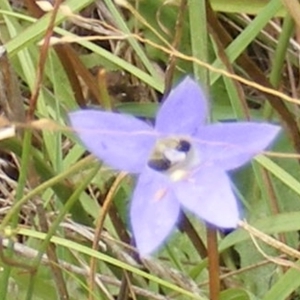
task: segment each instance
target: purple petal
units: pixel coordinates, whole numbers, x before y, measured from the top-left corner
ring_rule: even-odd
[[[156,129],[160,132],[168,134],[192,135],[197,131],[199,127],[205,123],[206,118],[208,111],[208,104],[204,93],[196,82],[188,76],[176,87],[172,90],[166,99],[158,113],[156,120]]]
[[[111,167],[133,173],[139,173],[146,165],[150,151],[154,145],[156,139],[154,129],[143,122],[131,116],[116,114],[118,113],[105,112],[94,110],[83,110],[74,112],[69,115],[72,126],[88,150]]]
[[[195,136],[196,140],[195,145],[201,155],[200,159],[208,164],[213,164],[225,170],[230,170],[238,167],[250,161],[253,157],[261,152],[268,147],[278,134],[280,130],[279,126],[263,123],[246,123],[239,122],[235,123],[222,123],[206,126]]]
[[[137,248],[141,256],[145,256],[150,254],[162,244],[173,228],[179,216],[180,206],[170,186],[170,182],[167,177],[146,167],[146,169],[140,176],[134,193],[130,211],[130,217],[132,228],[136,243]]]
[[[228,176],[224,171],[217,168],[208,168],[199,169],[196,173],[190,174],[187,178],[177,182],[174,185],[174,190],[178,199],[183,206],[207,222],[221,228],[235,228],[239,220],[239,212],[237,202],[232,190]]]

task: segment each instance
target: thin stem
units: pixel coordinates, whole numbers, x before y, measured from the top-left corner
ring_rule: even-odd
[[[194,57],[204,62],[208,61],[207,47],[208,37],[207,23],[206,12],[206,0],[189,0],[188,4],[189,12],[190,32],[192,51],[193,57]],[[198,64],[194,60],[193,64],[194,74],[196,79],[201,82],[204,87],[208,87],[208,75],[207,70]]]
[[[276,89],[279,87],[282,76],[282,72],[285,63],[290,40],[295,30],[295,26],[293,18],[288,14],[283,21],[282,31],[278,39],[278,41],[272,61],[272,68],[270,74],[270,82]],[[264,117],[270,120],[275,109],[271,107],[270,103],[266,102],[264,109]]]
[[[187,0],[181,0],[178,13],[175,27],[175,31],[174,38],[172,44],[173,49],[178,49],[181,41],[183,30],[185,15],[187,4]],[[171,89],[172,85],[172,81],[174,73],[176,66],[177,59],[175,55],[171,54],[169,58],[168,64],[165,77],[165,88],[164,92],[165,98],[167,94],[168,95]]]
[[[220,279],[219,274],[220,276],[219,263],[219,258],[217,242],[217,234],[216,229],[212,228],[208,225],[207,226],[207,240],[208,256],[208,260],[209,282],[209,288],[210,300],[217,300],[219,299],[220,289]]]
[[[96,250],[97,252],[99,242],[105,219],[106,216],[109,210],[113,200],[113,196],[114,196],[121,183],[121,182],[125,177],[128,174],[124,172],[121,172],[116,178],[107,195],[102,206],[102,209],[98,218],[97,221],[94,238],[93,241],[92,249]],[[88,279],[89,291],[89,300],[93,300],[95,299],[93,291],[94,291],[95,287],[96,270],[97,266],[97,261],[95,257],[91,257],[90,264],[90,275]]]
[[[31,136],[31,132],[27,130],[24,135],[23,149],[21,161],[21,165],[19,177],[16,192],[14,204],[15,205],[19,203],[23,195],[24,189],[26,185],[27,178],[30,162]],[[11,272],[11,268],[8,264],[4,269],[0,287],[0,299],[6,299],[7,293],[8,283],[10,276]],[[11,218],[9,218],[7,223],[11,224],[12,228],[16,228],[18,224],[19,214],[21,207],[14,210],[11,214]],[[13,255],[13,243],[11,242],[8,248],[7,259],[11,259]]]

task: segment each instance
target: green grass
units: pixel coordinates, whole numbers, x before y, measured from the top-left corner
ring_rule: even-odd
[[[73,23],[66,15],[66,9],[58,11],[53,35],[74,41],[65,45],[50,45],[39,86],[39,93],[32,123],[14,116],[16,104],[12,99],[2,111],[22,129],[15,138],[0,140],[1,150],[9,153],[3,159],[10,162],[18,171],[18,179],[6,177],[5,168],[0,167],[0,220],[0,229],[3,245],[0,249],[0,299],[61,299],[67,294],[69,299],[126,299],[128,293],[134,299],[210,299],[208,263],[206,257],[199,255],[199,240],[206,246],[206,226],[191,214],[187,215],[192,227],[181,227],[150,260],[140,261],[128,244],[130,237],[128,208],[136,177],[128,175],[118,185],[117,189],[110,195],[119,174],[87,154],[85,150],[68,126],[67,113],[80,107],[78,103],[98,107],[106,85],[98,86],[94,70],[105,69],[111,105],[121,112],[145,118],[154,118],[163,92],[165,78],[171,78],[173,83],[186,74],[193,75],[205,88],[210,97],[211,121],[228,120],[254,120],[280,123],[284,128],[273,149],[278,156],[260,155],[248,166],[231,174],[234,186],[244,207],[244,216],[251,225],[294,249],[299,249],[300,209],[299,161],[297,157],[292,158],[285,155],[299,152],[300,129],[298,125],[299,107],[284,100],[285,95],[297,97],[299,64],[295,47],[294,22],[279,0],[263,1],[211,1],[212,9],[205,6],[208,1],[188,1],[184,11],[181,0],[171,4],[161,0],[119,1],[105,0],[107,19],[102,23],[94,23],[95,32],[79,29],[82,18]],[[227,235],[218,234],[222,287],[219,299],[226,300],[262,299],[269,300],[299,299],[300,294],[299,265],[295,257],[288,256],[286,251],[258,241],[263,253],[254,245],[248,232],[240,228]],[[31,96],[37,91],[37,72],[41,70],[40,55],[45,49],[41,46],[53,12],[48,12],[38,19],[29,8],[14,8],[7,0],[0,2],[0,29],[2,42],[7,50],[9,63],[17,76],[22,97],[16,105],[28,111]],[[91,0],[70,0],[63,3],[75,14],[85,10],[85,18],[96,17],[96,9],[91,13]],[[104,228],[98,250],[92,248],[95,227],[104,216]],[[91,259],[95,259],[97,278],[95,288],[91,289],[89,270]],[[253,84],[259,84],[277,91],[277,96],[259,93]],[[117,41],[111,36],[103,36],[104,29],[112,32],[115,25],[123,38]],[[179,27],[175,25],[182,12],[184,23]],[[7,76],[0,86],[8,87],[11,79]],[[120,101],[121,93],[127,93],[128,102]],[[111,201],[109,211],[105,211],[105,201]],[[172,73],[163,74],[168,64]],[[216,275],[209,280],[218,281],[220,276]],[[236,74],[240,80],[234,80],[230,74]],[[114,75],[123,77],[114,82]],[[246,78],[247,84],[239,83]],[[94,78],[88,74],[92,69]],[[249,19],[242,14],[251,14]]]

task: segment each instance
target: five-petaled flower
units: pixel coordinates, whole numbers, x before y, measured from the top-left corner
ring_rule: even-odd
[[[279,132],[280,127],[265,123],[243,122],[221,123],[209,125],[205,124],[208,111],[208,107],[205,95],[195,81],[188,77],[172,90],[161,107],[157,115],[154,127],[149,124],[131,116],[110,112],[106,112],[95,110],[83,110],[71,113],[70,118],[72,126],[88,150],[113,168],[140,174],[133,195],[130,211],[130,220],[137,247],[141,255],[149,255],[165,240],[177,222],[181,208],[189,210],[207,222],[221,228],[235,228],[240,218],[238,206],[227,172],[248,162],[270,144]]]

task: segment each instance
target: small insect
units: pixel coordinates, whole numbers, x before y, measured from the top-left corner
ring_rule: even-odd
[[[157,171],[167,171],[181,163],[185,161],[190,150],[191,150],[191,146],[190,142],[182,139],[177,140],[173,138],[173,139],[162,140],[157,143],[152,154],[150,159],[148,162],[148,166],[153,169]]]
[[[176,145],[176,150],[181,152],[188,153],[190,151],[191,147],[191,146],[190,142],[189,142],[185,140],[179,140],[177,147]]]

